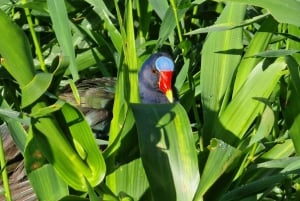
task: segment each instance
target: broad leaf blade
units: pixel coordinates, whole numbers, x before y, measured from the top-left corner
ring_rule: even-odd
[[[28,84],[21,88],[22,90],[22,106],[23,108],[33,103],[45,93],[50,85],[52,80],[52,74],[46,73],[39,73],[34,76],[34,77]]]
[[[201,65],[201,76],[200,78],[204,118],[204,132],[206,135],[203,142],[207,145],[213,134],[211,130],[216,122],[216,119],[221,108],[225,106],[227,102],[225,98],[226,92],[230,87],[233,74],[241,58],[241,51],[243,47],[242,42],[242,28],[237,28],[237,29],[219,32],[210,33],[203,47]],[[232,4],[227,4],[216,23],[217,24],[225,22],[231,23],[240,23],[244,17],[246,7],[240,4]]]
[[[214,1],[223,2],[236,2],[240,3],[253,5],[261,7],[266,9],[269,10],[276,20],[277,20],[282,23],[287,23],[292,24],[298,26],[300,26],[300,21],[298,20],[300,17],[300,12],[299,14],[300,6],[300,2],[296,0],[283,0],[285,1],[279,0],[216,0]]]
[[[147,175],[154,200],[192,200],[199,181],[199,175],[197,154],[188,118],[185,111],[181,105],[177,104],[161,104],[157,105],[145,104],[132,104],[138,129],[139,143],[142,161]]]
[[[34,189],[40,201],[56,201],[68,195],[69,195],[68,187],[66,183],[59,177],[57,175],[52,165],[48,164],[32,172],[28,175],[30,180],[30,181],[35,188]]]
[[[27,134],[23,126],[19,120],[17,119],[15,119],[5,115],[0,115],[1,119],[5,121],[7,123],[7,128],[6,125],[5,124],[1,125],[0,128],[3,131],[1,132],[6,132],[6,129],[8,128],[11,135],[14,140],[15,143],[23,155],[24,153],[27,138]],[[10,109],[11,109],[8,104],[5,100],[1,100],[1,108]],[[26,122],[28,120],[27,118]]]
[[[237,73],[234,85],[233,96],[238,91],[247,78],[247,77],[251,71],[262,58],[250,57],[248,56],[252,56],[260,52],[265,50],[268,46],[271,39],[274,31],[276,31],[277,25],[276,27],[277,23],[270,15],[262,24],[259,30],[255,34],[247,48],[245,54],[238,67]]]
[[[268,98],[274,89],[278,81],[283,74],[283,71],[286,67],[286,63],[281,59],[277,59],[274,63],[270,65],[265,69],[264,62],[260,62],[253,70],[249,75],[248,78],[244,84],[234,97],[221,115],[220,118],[220,124],[214,128],[214,132],[216,133],[218,137],[231,144],[231,143],[236,142],[237,139],[241,139],[249,128],[253,121],[261,110],[264,104],[254,98]]]
[[[90,127],[89,127],[82,114],[72,106],[66,103],[62,108],[62,114],[52,114],[34,119],[29,134],[30,132],[31,139],[29,140],[25,150],[25,165],[27,172],[31,172],[48,162],[51,163],[63,180],[74,189],[82,191],[87,191],[87,187],[86,180],[93,187],[99,184],[103,179],[106,171],[104,160],[99,150]],[[41,102],[33,106],[33,113],[45,107],[45,103]]]
[[[34,75],[34,65],[29,42],[24,33],[16,24],[12,22],[10,18],[0,9],[0,26],[3,27],[0,33],[0,53],[4,60],[3,65],[10,74],[17,80],[18,84],[22,87],[30,82]]]

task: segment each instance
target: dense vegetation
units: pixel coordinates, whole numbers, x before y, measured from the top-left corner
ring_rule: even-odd
[[[0,0],[0,58],[1,106],[0,117],[9,127],[14,140],[24,157],[26,172],[35,191],[40,200],[162,200],[194,201],[228,200],[299,200],[300,146],[300,76],[299,72],[300,54],[300,2],[296,0],[169,0],[126,0],[120,1],[84,0]],[[58,99],[57,95],[62,86],[69,82],[72,86],[79,79],[87,79],[95,77],[117,77],[112,120],[106,150],[100,150],[91,129],[78,109]],[[137,73],[142,63],[153,53],[158,51],[168,52],[174,58],[176,69],[176,85],[181,104],[144,105],[139,103]],[[9,195],[4,161],[1,159],[2,179],[7,201],[11,199]]]

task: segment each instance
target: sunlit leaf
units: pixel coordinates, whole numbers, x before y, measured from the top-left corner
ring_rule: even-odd
[[[256,66],[258,62],[262,60],[262,58],[260,57],[251,57],[251,55],[254,55],[260,52],[265,51],[269,44],[274,32],[276,31],[278,23],[271,17],[267,17],[261,25],[260,29],[255,34],[251,39],[250,43],[247,48],[245,52],[245,54],[240,63],[238,67],[236,77],[234,82],[233,97],[243,84],[247,78],[252,69]]]
[[[69,23],[65,2],[63,1],[47,0],[49,12],[53,25],[54,30],[58,41],[62,50],[62,53],[64,57],[68,57],[70,60],[70,65],[69,67],[72,74],[74,80],[78,80],[79,79],[78,72],[76,68],[75,53],[73,48],[71,30]]]
[[[284,69],[286,68],[286,64],[283,59],[279,59],[265,69],[264,68],[264,62],[260,62],[253,70],[249,75],[247,80],[231,101],[224,111],[220,117],[220,126],[215,127],[214,131],[218,136],[222,137],[225,141],[230,142],[235,142],[242,137],[243,137],[251,124],[261,110],[264,104],[254,98],[268,98],[272,92],[278,81],[283,74]],[[227,133],[225,136],[223,132]]]
[[[42,201],[55,201],[59,200],[69,194],[68,188],[66,183],[59,177],[57,175],[53,167],[54,166],[52,166],[48,164],[34,171],[29,174],[29,178],[31,182],[35,187],[34,189],[38,196],[38,199]]]
[[[191,35],[195,34],[211,32],[222,31],[230,30],[236,28],[242,27],[248,25],[264,18],[268,16],[270,14],[267,14],[269,13],[254,17],[251,19],[246,20],[240,23],[241,24],[224,23],[212,25],[208,27],[202,28],[197,29],[190,32],[186,33],[186,35]]]
[[[25,107],[31,104],[43,95],[47,90],[51,83],[52,79],[52,74],[46,73],[38,73],[40,74],[36,74],[34,77],[28,84],[21,88],[22,90],[22,107]]]
[[[213,32],[208,35],[202,50],[201,69],[201,73],[200,78],[203,107],[204,123],[204,134],[205,132],[204,141],[205,144],[209,143],[210,138],[214,135],[211,130],[215,127],[217,115],[227,103],[226,96],[226,92],[230,86],[233,74],[241,58],[242,38],[242,28],[237,28],[237,29],[219,32]],[[215,24],[226,22],[229,23],[239,23],[243,20],[245,13],[245,6],[233,3],[227,5]]]
[[[56,120],[52,114],[37,118],[30,130],[31,139],[28,143],[25,161],[26,168],[28,172],[33,171],[48,162],[53,165],[57,172],[64,181],[73,188],[82,191],[87,190],[87,186],[86,182],[88,181],[90,186],[96,186],[103,180],[106,169],[105,163],[97,145],[90,127],[89,127],[82,114],[77,109],[66,103],[62,108],[62,116],[56,116]],[[34,110],[39,110],[44,103],[35,104]],[[70,142],[67,136],[72,137]],[[67,127],[59,127],[64,124]],[[39,157],[35,157],[37,152]],[[76,140],[76,146],[74,143]]]
[[[269,10],[276,20],[277,20],[282,23],[289,23],[295,25],[300,26],[300,22],[299,21],[300,15],[299,11],[300,7],[300,2],[295,0],[287,0],[283,1],[279,0],[216,0],[214,1],[223,2],[233,2],[247,4],[253,5],[265,8],[265,9]]]
[[[12,22],[10,18],[0,9],[0,23],[1,27],[6,27],[0,33],[0,53],[3,58],[3,62],[1,62],[7,70],[17,81],[22,88],[30,82],[34,75],[34,67],[29,42],[24,33],[16,24]]]

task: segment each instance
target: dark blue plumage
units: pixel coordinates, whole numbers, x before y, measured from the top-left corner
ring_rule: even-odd
[[[157,53],[150,56],[144,63],[140,70],[138,75],[139,79],[139,90],[140,98],[142,103],[170,103],[174,102],[174,99],[172,89],[172,77],[174,69],[174,62],[168,54],[164,53]]]
[[[95,79],[83,80],[76,83],[76,84],[80,99],[79,104],[74,98],[74,96],[70,86],[66,86],[60,94],[59,97],[64,100],[76,106],[85,114],[86,118],[96,134],[98,138],[102,138],[107,135],[112,115],[112,105],[114,97],[116,80],[115,78],[93,78]],[[152,55],[145,61],[140,70],[138,75],[139,79],[139,88],[140,98],[142,103],[168,103],[176,101],[176,92],[174,99],[172,89],[172,77],[174,69],[174,62],[168,54],[164,53],[157,53]]]

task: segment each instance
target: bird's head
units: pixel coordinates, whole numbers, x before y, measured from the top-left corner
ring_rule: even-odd
[[[141,101],[145,103],[170,103],[174,102],[172,87],[172,80],[174,69],[174,63],[170,56],[165,53],[157,53],[150,56],[150,58],[145,61],[139,73],[139,82]]]

